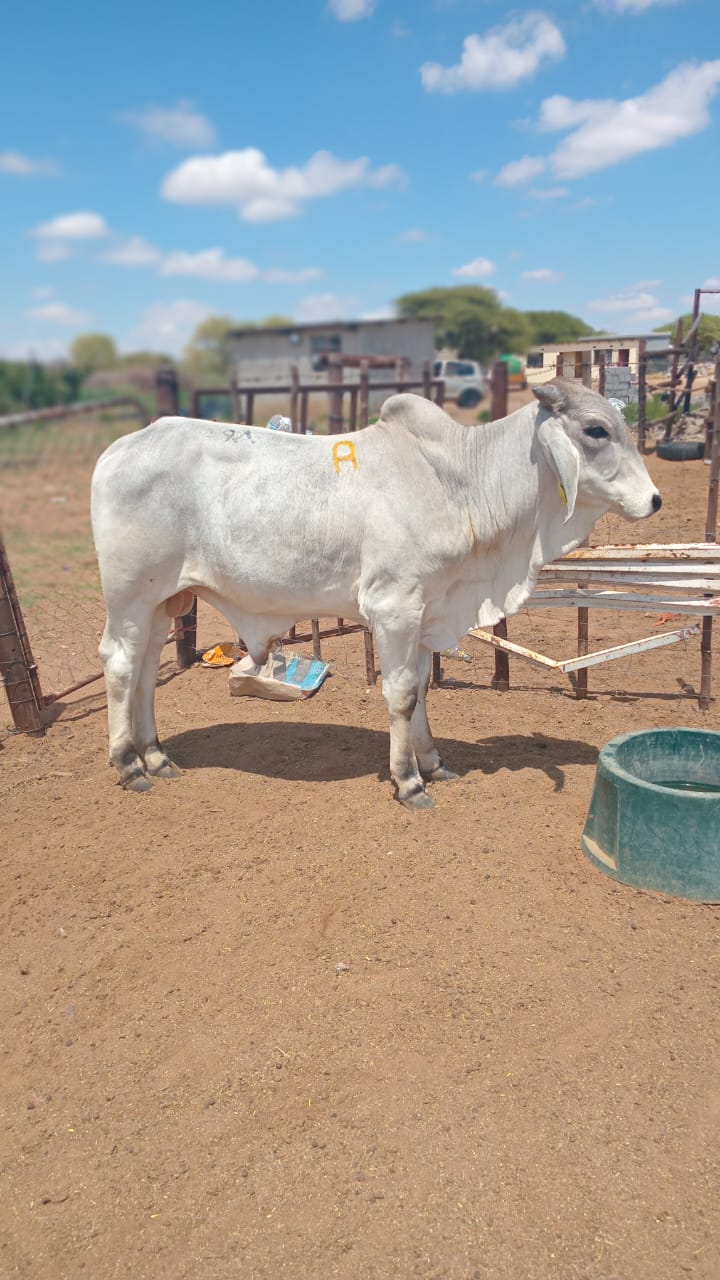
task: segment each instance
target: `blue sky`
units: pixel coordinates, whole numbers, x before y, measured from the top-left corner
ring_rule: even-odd
[[[490,285],[513,307],[569,310],[598,327],[622,331],[651,329],[684,310],[695,286],[720,284],[720,0],[563,0],[534,7],[512,7],[494,0],[217,0],[207,8],[179,0],[109,7],[77,1],[36,13],[16,4],[5,16],[0,152],[0,355],[59,357],[77,332],[110,332],[125,351],[140,346],[179,352],[199,320],[219,312],[243,322],[280,312],[300,320],[392,315],[392,301],[404,292],[468,282]]]

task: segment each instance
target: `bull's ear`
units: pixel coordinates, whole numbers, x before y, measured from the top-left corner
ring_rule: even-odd
[[[552,379],[554,380],[533,387],[532,391],[542,406],[549,412],[555,415],[566,411],[568,407],[568,397],[565,385],[561,379]]]
[[[537,429],[538,439],[557,475],[562,496],[567,508],[565,523],[572,517],[576,505],[580,467],[580,456],[558,419],[550,418],[542,422]]]

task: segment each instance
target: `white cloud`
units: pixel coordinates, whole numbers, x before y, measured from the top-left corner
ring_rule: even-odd
[[[332,14],[339,20],[345,22],[355,21],[369,17],[375,12],[376,0],[329,0],[328,7]]]
[[[212,280],[222,280],[238,282],[246,282],[257,278],[259,274],[257,267],[245,258],[229,259],[225,257],[224,251],[218,248],[213,248],[196,253],[180,252],[171,253],[165,257],[160,268],[160,274],[167,276],[192,276]]]
[[[145,310],[129,335],[128,343],[123,344],[124,349],[133,350],[140,348],[161,349],[173,354],[178,354],[188,342],[195,328],[213,312],[213,308],[201,302],[180,299],[172,302],[153,303]]]
[[[481,279],[493,274],[496,269],[495,264],[487,258],[479,257],[459,267],[452,269],[452,275],[458,278],[467,279]]]
[[[163,258],[163,253],[140,236],[134,236],[102,255],[100,261],[114,265],[132,267],[142,267],[160,263]]]
[[[196,253],[178,252],[166,255],[160,268],[160,274],[167,276],[192,276],[210,280],[242,283],[258,279],[271,283],[299,283],[319,278],[323,273],[318,268],[302,268],[295,271],[277,268],[262,270],[249,260],[241,258],[227,258],[221,248],[212,248]]]
[[[484,169],[476,170],[470,173],[469,180],[475,183],[482,183],[489,175],[490,170]]]
[[[144,134],[151,139],[170,143],[177,146],[198,147],[203,148],[212,146],[215,140],[215,130],[208,118],[194,108],[192,103],[186,100],[181,100],[173,107],[150,106],[141,111],[125,113],[122,118],[137,127]]]
[[[59,324],[64,326],[75,327],[89,323],[93,318],[91,314],[71,307],[61,302],[50,302],[29,309],[24,313],[28,318],[43,322]]]
[[[58,217],[31,230],[30,235],[45,240],[71,241],[93,239],[103,237],[110,233],[103,217],[96,213],[88,211],[81,211]]]
[[[391,25],[390,32],[393,38],[402,39],[409,37],[411,33],[409,27],[400,19],[395,19]]]
[[[673,311],[662,304],[655,294],[651,291],[663,282],[656,280],[637,282],[603,298],[595,299],[586,304],[586,310],[609,320],[612,325],[621,325],[625,331],[650,329],[673,318]]]
[[[561,178],[577,177],[611,165],[643,152],[666,146],[702,130],[711,122],[708,107],[720,83],[720,59],[700,64],[683,64],[670,73],[666,78],[643,95],[620,102],[609,100],[592,111],[578,129],[561,142],[553,156],[553,170]]]
[[[551,188],[538,189],[534,188],[529,190],[527,194],[531,198],[537,200],[552,200],[566,197],[569,193],[568,187],[553,187]]]
[[[529,14],[492,29],[485,35],[471,34],[465,38],[460,63],[448,68],[436,63],[424,63],[420,70],[423,87],[428,91],[452,93],[462,90],[504,89],[532,76],[544,62],[561,58],[567,49],[559,28],[544,14],[538,12]]]
[[[36,161],[14,151],[0,152],[0,173],[4,173],[22,177],[33,176],[40,174],[52,174],[56,173],[56,168],[50,161]]]
[[[702,286],[703,289],[720,289],[720,277],[708,277],[704,282]]]
[[[309,296],[301,300],[294,310],[294,317],[298,322],[309,323],[347,319],[353,318],[357,313],[357,298],[353,296],[339,296],[332,293],[327,293],[319,295]]]
[[[538,269],[530,270],[521,273],[523,279],[541,283],[556,283],[564,278],[564,273],[559,271],[547,268],[542,268]]]
[[[387,165],[372,171],[368,157],[343,162],[327,151],[316,152],[303,166],[277,170],[272,168],[263,152],[254,147],[212,156],[198,156],[188,159],[167,175],[162,183],[161,194],[170,201],[194,204],[236,204],[244,221],[264,222],[297,216],[305,201],[332,195],[344,189],[361,186],[383,187],[405,183],[405,175],[396,165]]]
[[[54,288],[50,287],[37,287],[32,289],[31,293],[32,297],[39,299],[45,299],[53,296],[55,292]]]
[[[428,233],[421,229],[414,228],[404,231],[398,235],[397,240],[402,243],[420,243],[428,240]]]
[[[64,243],[50,240],[46,241],[40,240],[36,247],[36,255],[37,259],[43,262],[50,263],[60,261],[72,256],[73,250]]]
[[[638,13],[645,12],[654,7],[684,2],[684,0],[596,0],[596,7],[608,12],[625,13]]]
[[[262,269],[246,258],[227,258],[222,248],[211,248],[194,253],[182,251],[164,253],[139,236],[135,236],[101,256],[100,261],[113,265],[132,268],[136,267],[155,266],[160,275],[170,277],[192,277],[215,281],[243,283],[253,280],[285,284],[300,283],[321,277],[323,273],[319,268],[304,268],[294,269],[276,268]]]
[[[110,232],[102,215],[89,211],[79,211],[69,214],[60,216],[29,231],[29,235],[37,241],[36,254],[39,260],[46,262],[55,262],[68,258],[74,251],[74,247],[83,242],[107,236]]]
[[[669,146],[706,128],[711,122],[709,105],[720,85],[720,59],[702,63],[688,62],[680,65],[644,94],[621,101],[611,99],[574,101],[561,95],[550,97],[542,102],[538,126],[541,132],[571,130],[548,157],[522,158],[503,167],[495,182],[505,186],[519,185],[547,169],[560,180],[577,178],[613,165],[645,152]]]
[[[586,209],[594,207],[598,204],[597,200],[591,197],[585,197],[574,203],[572,207],[576,209]]]
[[[544,172],[547,166],[543,158],[525,157],[519,160],[510,162],[502,168],[495,179],[496,185],[510,187],[524,184],[528,181]]]

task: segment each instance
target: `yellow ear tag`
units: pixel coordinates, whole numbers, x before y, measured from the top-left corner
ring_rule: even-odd
[[[355,452],[355,447],[354,443],[348,440],[343,440],[337,442],[333,447],[333,462],[336,473],[339,473],[340,467],[342,463],[350,462],[356,472],[358,465]]]
[[[559,481],[558,485],[558,489],[562,500],[567,509],[568,504],[566,492],[562,484]]]

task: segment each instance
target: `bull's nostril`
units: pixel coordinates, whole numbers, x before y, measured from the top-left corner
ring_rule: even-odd
[[[654,512],[659,511],[662,506],[662,496],[657,492],[653,495],[652,502],[652,507]]]

